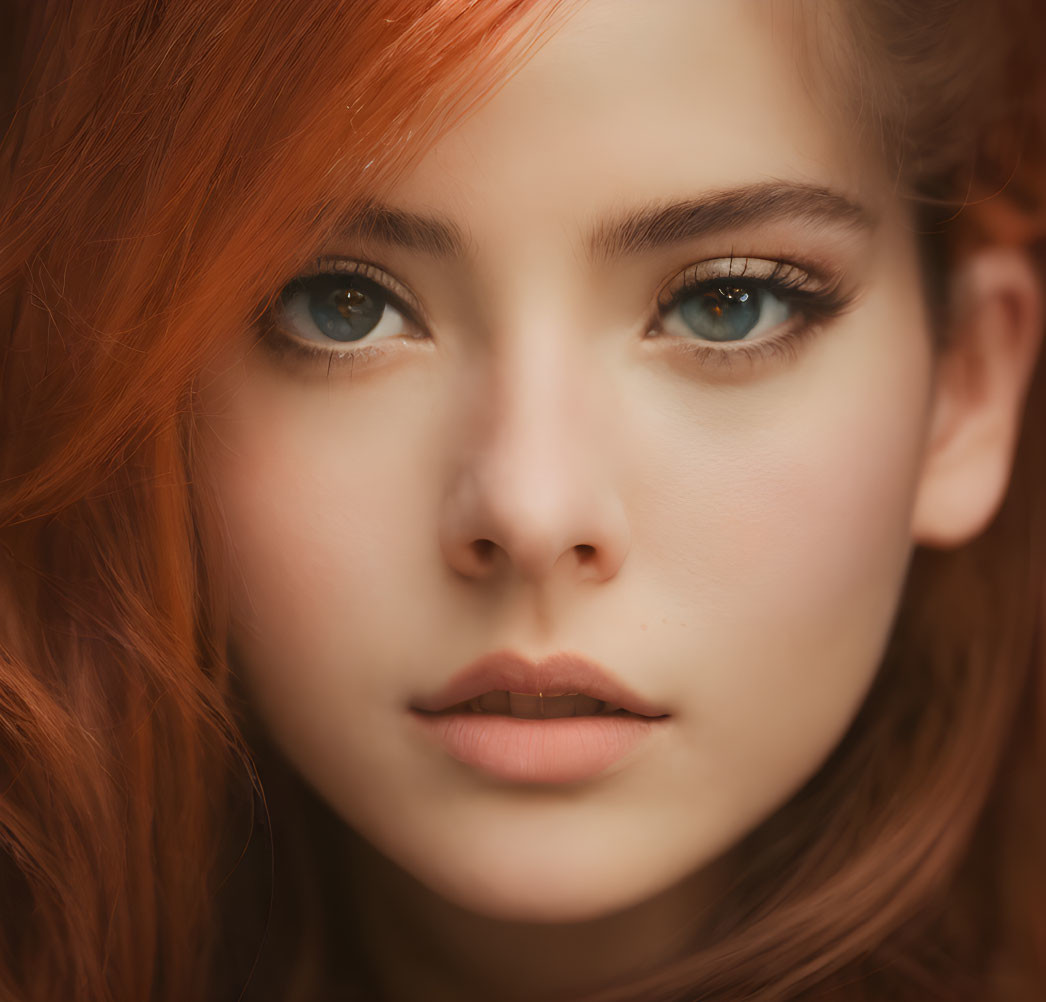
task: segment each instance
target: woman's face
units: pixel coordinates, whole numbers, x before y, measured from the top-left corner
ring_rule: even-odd
[[[232,559],[233,647],[259,714],[288,758],[341,816],[384,854],[444,897],[486,915],[558,922],[596,917],[644,900],[706,866],[787,800],[819,768],[851,723],[878,667],[905,574],[931,407],[932,358],[914,239],[888,179],[869,167],[800,68],[791,21],[760,0],[601,0],[584,5],[498,93],[438,143],[382,201],[366,233],[350,232],[324,250],[317,272],[287,289],[264,338],[246,332],[207,386],[207,475],[220,496]],[[570,654],[593,661],[661,718],[611,716],[529,721],[470,711],[434,717],[449,680],[487,654],[537,673],[476,679],[473,689],[524,693],[483,704],[533,714],[537,693],[598,692],[598,684],[563,675]],[[559,701],[544,711],[592,710],[594,703]]]

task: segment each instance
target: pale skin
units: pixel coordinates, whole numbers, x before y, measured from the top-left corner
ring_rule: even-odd
[[[934,355],[910,218],[894,187],[807,89],[787,19],[774,20],[760,0],[601,0],[582,6],[499,93],[443,138],[381,202],[433,222],[462,244],[449,253],[349,235],[322,255],[377,265],[416,301],[423,322],[389,325],[346,346],[283,316],[284,332],[328,353],[312,360],[276,357],[245,334],[204,382],[206,470],[221,500],[232,563],[233,649],[259,713],[281,750],[340,816],[392,863],[362,867],[380,974],[392,999],[532,999],[629,975],[675,954],[673,934],[715,899],[716,861],[814,775],[851,723],[880,663],[914,544],[960,545],[986,526],[1004,493],[1041,319],[1040,295],[1028,262],[1018,252],[985,248],[962,265],[954,346],[944,358]],[[408,703],[481,654],[507,647],[534,658],[568,649],[595,659],[672,716],[654,740],[592,782],[555,788],[493,783],[435,750],[409,726]],[[756,276],[784,260],[820,293],[830,285],[846,303],[799,338],[800,310],[782,294],[749,339],[788,342],[795,350],[755,359],[737,353],[742,342],[704,342],[676,313],[656,321],[658,295],[692,264]],[[625,216],[719,200],[734,211],[651,247],[592,246]],[[345,349],[364,349],[349,363],[332,359]],[[760,207],[744,218],[739,192]],[[437,959],[418,959],[422,939]]]

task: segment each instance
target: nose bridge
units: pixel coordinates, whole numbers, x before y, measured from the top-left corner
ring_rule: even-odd
[[[525,343],[522,338],[492,358],[494,373],[486,403],[486,440],[477,457],[476,471],[495,510],[501,510],[507,520],[504,529],[521,534],[551,532],[556,522],[563,522],[585,479],[583,441],[586,437],[587,407],[575,352],[546,336]]]
[[[472,576],[488,576],[501,568],[536,581],[563,566],[602,578],[615,571],[627,547],[627,528],[612,479],[605,443],[597,442],[598,389],[587,368],[589,357],[582,339],[562,330],[563,320],[546,314],[492,339],[484,353],[471,398],[462,402],[461,420],[465,432],[452,479],[443,526],[445,555],[456,569]]]

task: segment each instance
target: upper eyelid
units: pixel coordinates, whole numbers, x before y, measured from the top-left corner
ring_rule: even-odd
[[[382,266],[370,261],[360,259],[333,257],[320,257],[313,262],[309,269],[296,276],[299,280],[326,274],[358,275],[374,282],[390,294],[392,298],[401,302],[413,314],[413,318],[424,321],[425,311],[420,301],[408,287]]]
[[[687,266],[662,285],[656,296],[659,308],[665,309],[672,305],[673,297],[680,291],[705,282],[745,279],[749,282],[768,285],[783,284],[798,288],[809,284],[821,285],[819,278],[809,269],[788,261],[750,257],[736,257],[732,256],[702,260]]]

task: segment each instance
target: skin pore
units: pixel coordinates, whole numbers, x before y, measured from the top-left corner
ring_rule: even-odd
[[[672,958],[721,892],[715,862],[814,775],[850,725],[879,665],[915,542],[963,540],[990,518],[1006,476],[1030,339],[985,366],[987,397],[935,366],[915,236],[895,189],[807,90],[790,21],[761,0],[598,0],[580,8],[493,99],[443,138],[358,226],[337,240],[203,381],[205,474],[220,500],[231,561],[234,654],[260,718],[300,774],[369,845],[352,850],[376,961],[390,999],[534,998],[615,980]],[[408,707],[479,656],[504,649],[535,659],[566,650],[591,658],[671,717],[632,754],[591,782],[545,786],[497,782],[450,758],[416,729]],[[308,305],[339,283],[389,300],[374,331],[355,343],[323,336]],[[709,340],[724,310],[745,340]],[[973,305],[966,316],[1005,325],[1009,312]],[[990,431],[976,423],[998,399]]]

